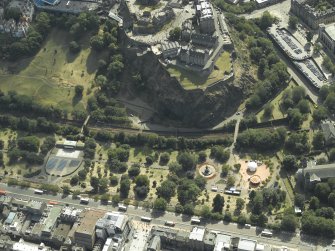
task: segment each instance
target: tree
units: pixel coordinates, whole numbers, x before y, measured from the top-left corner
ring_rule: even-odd
[[[288,155],[284,156],[282,163],[282,167],[288,171],[293,172],[291,171],[296,171],[298,169],[298,165],[296,157],[293,155]]]
[[[274,108],[272,104],[271,103],[267,103],[264,107],[264,112],[263,116],[266,118],[270,118],[272,117],[273,109]]]
[[[178,214],[183,213],[184,208],[183,207],[181,204],[177,204],[175,207],[175,212]]]
[[[318,131],[318,132],[314,134],[312,144],[314,148],[314,149],[319,150],[320,150],[324,149],[325,145],[325,140],[324,135],[322,131]]]
[[[237,221],[238,224],[243,226],[244,225],[246,224],[247,220],[246,216],[242,214],[238,216]]]
[[[103,37],[99,35],[95,35],[90,38],[90,45],[93,49],[98,51],[102,50],[105,46],[104,38]]]
[[[121,179],[120,186],[120,195],[122,198],[126,198],[128,197],[131,183],[129,179],[123,179],[122,181]]]
[[[289,28],[290,28],[294,30],[296,30],[298,22],[299,21],[297,17],[295,16],[290,15],[289,20]]]
[[[280,228],[284,231],[295,232],[297,227],[298,227],[298,221],[296,216],[292,214],[287,214],[282,218]]]
[[[99,178],[98,178],[94,176],[92,176],[90,180],[90,183],[96,193],[97,192],[99,191]]]
[[[331,148],[329,152],[328,153],[329,159],[330,161],[334,161],[335,159],[335,148]]]
[[[75,96],[78,97],[82,97],[83,95],[84,87],[81,85],[76,85],[75,88]]]
[[[327,117],[327,110],[323,105],[322,107],[321,105],[317,107],[313,112],[312,116],[314,121],[318,123],[321,121],[326,119]]]
[[[317,197],[313,196],[312,196],[310,200],[309,207],[310,209],[315,210],[319,208],[320,204],[319,199]]]
[[[328,219],[334,219],[334,209],[331,207],[323,207],[321,208],[316,210],[316,216],[318,216]]]
[[[168,201],[175,195],[176,184],[172,181],[168,180],[166,180],[162,182],[160,187],[157,188],[157,195],[163,198]]]
[[[245,203],[243,199],[241,198],[237,198],[236,201],[236,209],[239,213],[240,212],[243,210]]]
[[[106,193],[105,193],[100,196],[100,200],[104,202],[108,202],[108,201],[110,198],[110,194]]]
[[[135,182],[136,186],[135,185],[134,190],[137,196],[141,198],[145,198],[147,195],[149,191],[149,182],[150,184],[149,178],[145,175],[140,175],[135,178]]]
[[[304,196],[300,194],[296,194],[294,200],[294,202],[295,206],[296,206],[303,210],[304,209],[304,205],[305,201]]]
[[[72,193],[72,197],[73,199],[77,199],[80,194],[80,191],[78,190],[74,190]]]
[[[297,86],[292,89],[292,99],[295,104],[296,104],[301,100],[305,98],[306,94],[306,92],[304,88],[300,86]]]
[[[221,173],[221,177],[227,177],[230,169],[231,169],[229,165],[225,164],[223,166],[222,164]]]
[[[170,30],[169,33],[169,38],[174,41],[179,40],[179,39],[181,35],[181,28],[179,27],[175,27],[175,28]]]
[[[288,116],[287,116],[289,123],[290,128],[295,129],[300,129],[301,126],[303,122],[303,116],[300,112],[299,109],[293,108],[295,109],[291,109],[291,107],[288,111]]]
[[[118,177],[113,175],[113,176],[110,177],[110,182],[111,186],[116,186],[118,183]]]
[[[314,190],[314,194],[318,197],[318,199],[324,202],[326,202],[328,199],[329,194],[331,193],[331,189],[328,183],[322,182],[317,184],[316,185]]]
[[[184,171],[193,170],[194,170],[195,166],[197,162],[196,157],[195,155],[188,152],[182,152],[177,156],[177,160],[178,162],[182,167]]]
[[[329,205],[334,208],[335,208],[335,192],[333,192],[329,194],[328,199],[328,205]]]
[[[69,51],[72,53],[78,53],[81,49],[80,45],[75,41],[73,41],[69,43]]]
[[[275,20],[275,18],[271,16],[271,14],[267,11],[265,11],[261,17],[259,23],[259,25],[262,30],[265,30],[273,24]]]
[[[102,193],[106,192],[108,188],[109,182],[110,181],[106,178],[101,178],[99,181],[99,192]]]
[[[40,144],[39,139],[37,137],[33,136],[25,136],[27,137],[22,137],[18,139],[17,143],[20,150],[25,150],[31,152],[38,152]]]
[[[230,153],[227,149],[226,151],[222,146],[215,146],[211,148],[211,157],[216,158],[214,159],[222,163],[225,162],[229,159],[230,155]]]
[[[79,176],[77,175],[75,175],[71,178],[70,183],[73,187],[74,186],[78,184],[79,180]]]
[[[204,151],[200,151],[198,154],[198,162],[201,163],[205,162],[207,159],[207,153]]]
[[[140,173],[140,167],[136,165],[132,165],[128,170],[128,173],[130,177],[135,177],[139,175]]]
[[[299,109],[302,114],[305,114],[310,113],[310,107],[309,103],[306,99],[302,99],[302,101],[301,99],[297,105],[298,110]]]
[[[189,215],[194,215],[194,205],[190,203],[186,204],[183,208],[183,213]]]
[[[335,113],[335,93],[331,92],[327,97],[324,103],[324,105],[328,108],[329,112],[334,113]]]
[[[161,154],[160,157],[160,165],[167,165],[170,159],[170,157],[169,153],[165,152]]]
[[[234,176],[228,176],[227,183],[226,184],[228,188],[233,187],[235,184],[235,180]]]
[[[213,208],[213,212],[217,212],[222,213],[222,211],[224,204],[224,197],[219,194],[218,194],[214,197],[212,206]]]
[[[121,198],[120,200],[120,195],[116,194],[112,196],[112,202],[115,206],[116,205],[120,202]]]
[[[68,185],[64,185],[62,188],[63,192],[64,195],[68,195],[71,191],[69,186]]]
[[[167,201],[163,198],[157,198],[154,202],[153,208],[157,210],[165,211],[167,207]]]

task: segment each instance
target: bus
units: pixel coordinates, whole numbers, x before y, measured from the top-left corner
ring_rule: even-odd
[[[191,224],[200,224],[201,221],[200,220],[198,217],[194,217],[192,218],[191,219]]]
[[[42,195],[44,192],[43,190],[35,189],[34,192],[36,194]]]
[[[89,202],[89,198],[81,197],[80,199],[80,203],[84,204],[88,204]]]
[[[0,190],[0,197],[2,195],[6,195],[8,193],[4,190]]]
[[[118,204],[118,210],[121,211],[125,211],[123,212],[127,211],[127,206],[126,206],[122,204]]]
[[[141,221],[147,222],[151,222],[152,220],[152,218],[148,217],[141,217]]]
[[[261,233],[261,236],[268,237],[272,237],[273,235],[273,233],[269,230],[265,230],[267,229],[263,230]]]
[[[174,227],[175,225],[176,224],[172,221],[167,221],[166,220],[165,225],[168,226]]]

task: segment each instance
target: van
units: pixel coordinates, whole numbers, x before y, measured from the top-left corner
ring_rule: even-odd
[[[245,224],[245,228],[250,229],[251,227],[251,225],[249,224]]]
[[[168,226],[174,227],[175,225],[176,224],[172,221],[167,221],[166,220],[165,225]]]

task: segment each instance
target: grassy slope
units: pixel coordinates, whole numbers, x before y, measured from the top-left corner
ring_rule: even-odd
[[[222,54],[218,59],[215,65],[219,69],[214,69],[210,75],[207,77],[208,78],[199,76],[193,72],[188,71],[184,69],[177,67],[170,66],[166,69],[169,71],[170,75],[176,77],[180,82],[184,88],[188,90],[197,88],[201,88],[204,89],[209,85],[223,78],[224,74],[225,71],[230,72],[231,67],[230,56],[229,52],[224,51]]]
[[[67,32],[55,29],[50,34],[39,52],[33,58],[22,60],[13,64],[0,63],[1,68],[8,68],[16,74],[9,74],[0,69],[0,89],[4,91],[14,90],[19,93],[29,95],[42,104],[57,105],[61,104],[61,107],[70,111],[75,107],[85,107],[87,98],[86,91],[80,102],[73,102],[74,88],[75,84],[80,84],[84,86],[86,90],[91,86],[98,66],[98,60],[104,55],[98,55],[90,50],[89,45],[88,37],[83,38],[80,42],[83,48],[81,52],[75,55],[71,55],[68,50],[68,45],[71,40]]]

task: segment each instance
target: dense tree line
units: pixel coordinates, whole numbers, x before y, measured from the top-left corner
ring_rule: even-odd
[[[36,117],[44,117],[53,120],[57,120],[61,119],[66,118],[67,112],[59,108],[52,106],[46,106],[39,104],[35,101],[30,96],[17,94],[15,91],[10,91],[6,94],[0,90],[0,110],[5,112],[10,111],[13,113],[23,114],[27,114],[32,115]]]
[[[149,146],[154,149],[166,150],[170,149],[175,150],[187,150],[185,149],[194,150],[206,149],[209,147],[216,145],[222,145],[227,147],[232,144],[232,136],[227,136],[221,137],[217,139],[193,139],[181,137],[169,137],[161,136],[154,134],[138,133],[140,134],[127,134],[123,132],[117,133],[111,133],[107,131],[101,131],[96,132],[95,139],[104,142],[118,142],[121,144],[127,144],[134,147]]]
[[[25,117],[21,117],[19,118],[14,116],[8,115],[0,115],[0,127],[13,129],[14,130],[19,130],[31,133],[38,132],[42,132],[50,134],[55,133],[66,136],[67,135],[76,135],[80,132],[79,128],[73,126],[65,125],[61,126],[51,121],[44,117],[39,117],[36,119],[29,119]]]
[[[91,115],[92,121],[97,122],[116,124],[127,126],[131,125],[130,124],[130,120],[128,119],[126,110],[124,106],[114,99],[109,97],[102,92],[98,92],[94,97],[90,97],[88,101],[88,109]]]
[[[255,150],[263,152],[270,151],[276,151],[284,146],[286,138],[286,130],[283,128],[279,128],[275,130],[254,129],[250,129],[242,132],[238,135],[236,143],[236,149],[241,150]]]

